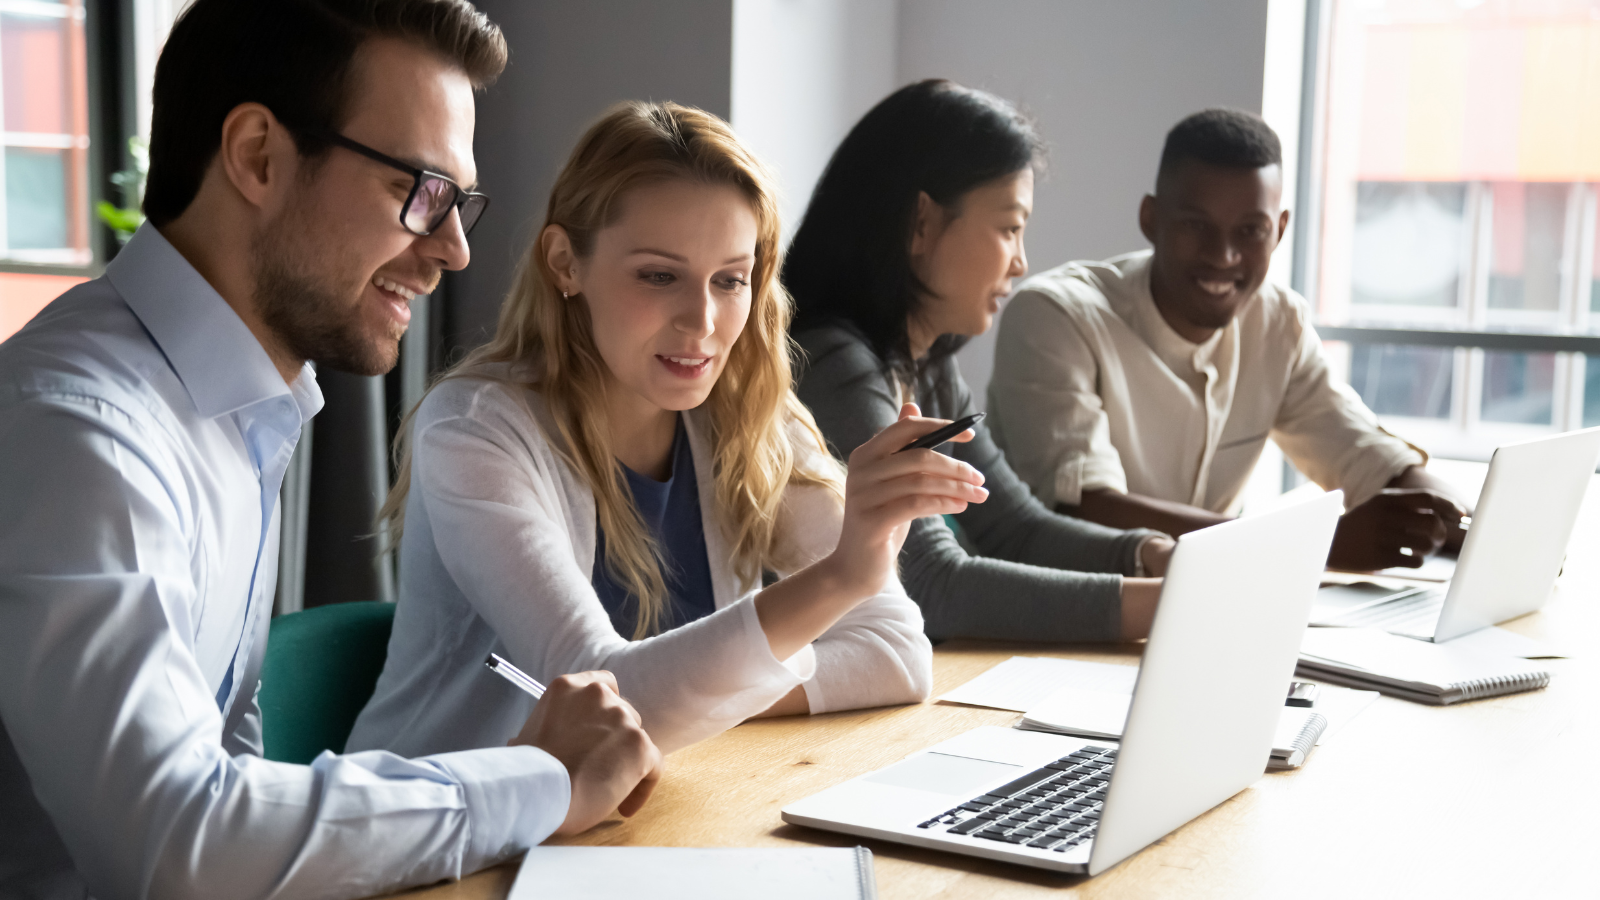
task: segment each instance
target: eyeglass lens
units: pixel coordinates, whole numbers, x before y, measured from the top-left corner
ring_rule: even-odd
[[[450,182],[444,179],[425,175],[418,186],[404,215],[404,225],[414,233],[427,234],[440,226],[448,215],[451,207],[461,200],[460,216],[463,233],[470,232],[486,205],[482,196],[466,195]]]

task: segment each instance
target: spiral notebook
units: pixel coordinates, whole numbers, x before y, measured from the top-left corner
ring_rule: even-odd
[[[1550,672],[1530,660],[1484,653],[1447,643],[1437,644],[1394,635],[1372,628],[1312,628],[1306,629],[1296,674],[1355,687],[1366,688],[1417,702],[1438,705],[1537,689],[1548,685]]]
[[[790,848],[716,849],[656,847],[584,847],[536,846],[527,852],[507,900],[564,900],[569,897],[590,900],[716,900],[754,897],[763,900],[876,900],[876,891],[872,855],[867,848]]]

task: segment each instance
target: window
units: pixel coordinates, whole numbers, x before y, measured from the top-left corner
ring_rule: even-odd
[[[0,185],[0,268],[12,271],[0,271],[0,341],[9,336],[59,293],[86,277],[73,271],[92,265],[90,208],[88,71],[83,0],[0,0]]]
[[[1600,423],[1600,303],[1600,228],[1596,227],[1600,145],[1600,0],[1334,0],[1307,46],[1322,61],[1302,132],[1319,141],[1305,195],[1312,195],[1311,259],[1299,281],[1315,304],[1336,360],[1347,365],[1350,384],[1392,429],[1448,455],[1485,458],[1495,445],[1523,437]]]
[[[0,219],[0,247],[8,260],[83,265],[90,262],[88,208],[88,116],[87,71],[82,0],[62,3],[6,0],[0,3],[0,101],[3,105],[3,127],[4,215]]]

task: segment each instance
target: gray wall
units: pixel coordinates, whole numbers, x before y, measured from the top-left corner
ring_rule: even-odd
[[[1164,133],[1181,117],[1206,106],[1223,105],[1261,111],[1268,0],[1216,0],[1202,4],[1177,0],[984,0],[901,0],[899,18],[898,76],[901,84],[928,77],[945,77],[993,92],[1023,106],[1036,120],[1051,149],[1050,172],[1036,190],[1035,211],[1026,236],[1031,270],[1038,272],[1072,259],[1102,258],[1148,246],[1137,229],[1136,212],[1140,197],[1151,189]],[[982,399],[992,367],[993,329],[968,345],[959,356],[963,374]]]
[[[735,0],[733,12],[732,124],[743,140],[777,173],[782,191],[781,207],[787,238],[798,228],[814,186],[835,149],[859,118],[898,86],[896,64],[898,2],[894,0]]]
[[[631,98],[674,99],[727,116],[755,150],[779,171],[790,234],[833,147],[861,113],[894,87],[926,77],[945,77],[989,90],[1020,104],[1034,116],[1051,148],[1051,170],[1039,187],[1027,245],[1034,272],[1078,258],[1100,258],[1146,246],[1135,224],[1138,200],[1151,186],[1164,132],[1183,115],[1212,104],[1261,111],[1269,0],[1118,0],[676,0],[669,4],[642,0],[484,0],[478,5],[504,28],[513,55],[507,72],[480,100],[476,146],[481,181],[495,203],[472,237],[474,263],[451,281],[446,343],[457,348],[486,338],[515,266],[542,217],[551,181],[584,127],[610,103]],[[972,342],[961,354],[962,371],[982,399],[992,365],[992,332]]]
[[[491,195],[492,205],[471,237],[473,260],[468,269],[451,277],[447,350],[479,344],[488,337],[516,266],[543,217],[552,182],[583,130],[611,104],[628,99],[672,100],[703,108],[725,118],[730,115],[730,89],[732,0],[676,0],[666,3],[620,0],[479,0],[476,5],[502,27],[512,53],[503,76],[479,99],[475,151],[483,190]]]

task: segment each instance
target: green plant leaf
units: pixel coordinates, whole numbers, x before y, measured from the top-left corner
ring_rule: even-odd
[[[98,218],[117,232],[119,236],[125,239],[133,234],[144,220],[144,216],[140,210],[116,207],[109,202],[102,200],[96,204],[96,211]]]

